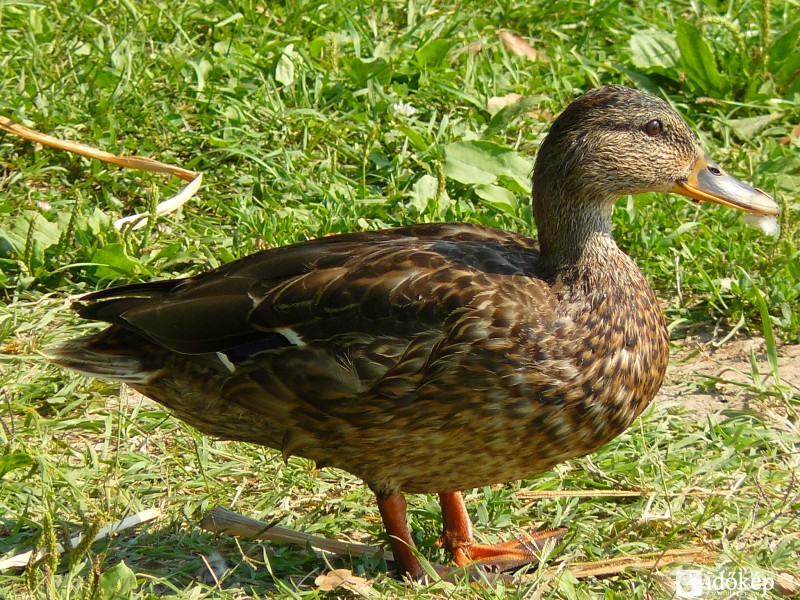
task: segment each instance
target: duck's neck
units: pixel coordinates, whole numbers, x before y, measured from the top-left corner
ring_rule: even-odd
[[[603,264],[603,256],[618,249],[611,235],[612,227],[611,220],[614,198],[595,198],[588,195],[566,197],[563,189],[548,189],[549,186],[534,185],[533,198],[533,213],[537,225],[540,248],[540,262],[544,271],[554,273],[566,269],[571,270],[584,264],[598,266]]]

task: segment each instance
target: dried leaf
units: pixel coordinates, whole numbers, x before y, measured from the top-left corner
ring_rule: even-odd
[[[487,109],[490,114],[494,114],[503,108],[520,100],[523,96],[514,92],[501,96],[496,96],[489,99],[487,103]]]
[[[624,490],[556,490],[554,491],[522,491],[515,494],[517,498],[529,500],[581,497],[637,497],[646,495],[647,492],[642,491]]]
[[[788,145],[792,143],[792,138],[796,138],[800,137],[800,125],[797,125],[791,130],[790,135],[779,138],[778,143],[784,145]]]
[[[528,115],[532,118],[549,123],[553,120],[553,116],[552,112],[546,109],[535,109],[528,111]]]
[[[703,564],[713,562],[714,556],[702,548],[696,547],[679,549],[672,549],[664,551],[619,557],[605,560],[582,563],[573,563],[564,565],[576,578],[601,577],[619,574],[630,568],[653,570],[660,568],[675,562],[694,562]]]
[[[784,596],[794,596],[800,589],[800,578],[786,571],[779,571],[774,579],[776,589]]]
[[[509,31],[505,30],[500,32],[500,38],[508,50],[517,55],[526,57],[530,60],[535,61],[549,62],[549,59],[542,55],[525,40],[521,37]]]
[[[474,56],[482,52],[483,48],[481,42],[474,42],[468,45],[460,46],[456,47],[452,49],[449,56],[450,60],[454,60],[463,54],[467,54],[470,56]]]
[[[349,569],[336,569],[315,578],[315,585],[322,591],[327,592],[335,590],[341,587],[361,596],[368,596],[372,595],[372,589],[369,583],[366,579],[353,575]]]
[[[390,550],[375,546],[324,538],[278,526],[274,522],[270,523],[247,517],[221,507],[215,507],[205,515],[199,525],[208,531],[281,543],[294,543],[304,547],[308,545],[312,547],[323,551],[345,555],[362,556],[381,556],[390,561],[395,560]]]

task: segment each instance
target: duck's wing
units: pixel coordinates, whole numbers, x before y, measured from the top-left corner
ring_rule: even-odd
[[[389,340],[406,340],[423,332],[440,328],[449,314],[468,303],[471,296],[492,277],[523,274],[534,265],[537,252],[535,241],[494,229],[464,224],[429,224],[383,231],[338,235],[262,252],[193,278],[117,287],[86,295],[79,300],[77,308],[81,317],[116,324],[176,353],[204,355],[223,353],[221,360],[236,363],[266,350],[287,346],[317,345],[333,340],[363,345],[368,338],[381,340],[374,349],[378,363],[382,352],[393,355],[400,344],[389,344]]]
[[[340,235],[259,253],[194,278],[120,287],[83,296],[77,308],[83,317],[114,324],[102,332],[45,349],[45,354],[58,364],[101,378],[123,381],[172,409],[179,418],[207,433],[225,438],[252,441],[354,470],[349,452],[393,439],[392,418],[424,428],[445,418],[461,424],[459,401],[468,396],[491,411],[495,406],[480,399],[493,389],[517,383],[515,365],[503,365],[518,352],[514,344],[529,337],[527,323],[541,325],[554,317],[548,284],[536,277],[538,250],[535,240],[480,226],[436,224],[377,232]],[[417,398],[439,408],[417,416]],[[455,394],[452,402],[443,402],[444,395],[461,387],[475,392]],[[362,473],[370,481],[379,479],[379,473]],[[391,435],[381,437],[382,428],[389,427]]]

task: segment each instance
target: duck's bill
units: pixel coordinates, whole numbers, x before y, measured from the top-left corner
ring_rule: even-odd
[[[689,176],[684,180],[677,181],[671,191],[696,200],[712,202],[745,211],[762,215],[773,216],[778,215],[780,211],[778,204],[767,194],[742,182],[723,171],[707,154],[699,158]]]

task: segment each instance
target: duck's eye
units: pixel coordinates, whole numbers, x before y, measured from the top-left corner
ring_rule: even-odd
[[[661,121],[657,119],[653,119],[646,123],[644,128],[646,133],[650,136],[654,137],[660,134],[663,130],[663,125]]]

